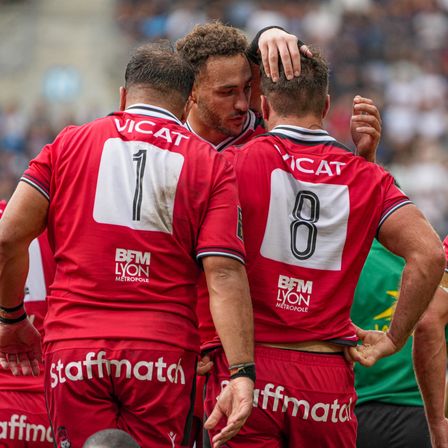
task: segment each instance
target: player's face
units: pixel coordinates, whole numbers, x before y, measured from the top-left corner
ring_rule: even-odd
[[[208,60],[195,85],[196,104],[196,115],[202,125],[213,129],[224,137],[235,136],[240,135],[248,113],[251,88],[251,73],[249,63],[244,55],[236,55],[231,57],[213,57]]]

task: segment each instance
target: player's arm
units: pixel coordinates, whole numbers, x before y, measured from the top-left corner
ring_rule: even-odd
[[[216,329],[219,335],[226,354],[227,359],[230,365],[252,362],[254,358],[253,345],[253,315],[248,283],[244,265],[238,261],[228,257],[211,256],[203,258],[203,264],[208,286],[210,301],[210,309]]]
[[[379,241],[392,252],[405,259],[406,263],[403,273],[399,297],[393,319],[387,333],[359,330],[358,335],[362,341],[362,345],[350,350],[353,359],[366,366],[371,366],[379,359],[394,353],[402,348],[433,296],[442,276],[445,264],[444,252],[440,239],[423,215],[414,205],[409,204],[398,209],[388,217],[381,227],[378,236]]]
[[[442,282],[428,308],[415,328],[414,338],[413,355],[415,372],[423,400],[433,446],[438,447],[448,447],[448,421],[445,417],[444,409],[446,371],[446,364],[447,360],[446,351],[445,327],[448,323],[448,273],[445,272]]]
[[[228,257],[211,256],[203,258],[203,264],[208,286],[210,301],[210,309],[217,332],[220,338],[230,366],[253,363],[254,359],[253,336],[253,315],[248,283],[245,269],[242,263]],[[213,447],[219,447],[237,433],[250,415],[252,408],[254,381],[247,377],[241,377],[230,380],[229,384],[220,395],[216,405],[205,425],[206,429],[212,429],[222,417],[227,416],[227,425],[213,438]]]
[[[24,287],[28,271],[28,249],[31,241],[39,235],[45,227],[48,208],[48,200],[34,188],[24,182],[20,182],[9,203],[0,222],[0,365],[4,368],[10,368],[14,374],[19,374],[21,369],[22,374],[39,373],[39,368],[36,361],[40,356],[40,338],[39,334],[26,318],[26,314],[23,305]]]

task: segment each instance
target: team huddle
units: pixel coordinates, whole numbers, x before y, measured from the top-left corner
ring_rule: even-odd
[[[356,395],[353,362],[367,366],[402,349],[438,289],[446,263],[441,241],[420,211],[398,187],[391,175],[373,161],[382,130],[378,110],[369,98],[354,97],[351,132],[357,156],[324,130],[324,119],[330,107],[328,67],[325,58],[276,26],[260,31],[250,46],[240,30],[217,23],[197,26],[176,44],[176,51],[164,44],[149,44],[136,49],[127,66],[119,111],[81,126],[68,126],[30,162],[0,220],[0,437],[0,446],[77,448],[122,447],[355,447],[357,442]],[[349,318],[355,289],[374,239],[405,261],[395,313],[387,331],[362,330]]]

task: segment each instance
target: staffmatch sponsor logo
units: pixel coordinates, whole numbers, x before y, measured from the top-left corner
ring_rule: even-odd
[[[185,374],[181,365],[182,359],[180,357],[177,363],[167,364],[164,360],[163,356],[154,361],[143,360],[133,363],[127,359],[106,359],[106,351],[92,352],[87,353],[84,360],[72,361],[65,364],[60,359],[56,362],[53,362],[50,367],[51,387],[54,388],[63,383],[69,381],[73,382],[91,380],[94,378],[113,377],[118,378],[123,377],[129,379],[133,378],[142,381],[156,381],[162,383],[180,384],[185,385]]]
[[[151,253],[149,252],[143,252],[121,248],[117,248],[115,255],[115,281],[124,282],[132,282],[149,283],[149,275],[150,269],[149,269]]]
[[[283,275],[279,275],[277,296],[276,301],[276,307],[286,310],[298,312],[308,312],[310,304],[313,287],[313,282],[295,278]]]
[[[294,417],[300,418],[304,420],[311,420],[317,422],[328,422],[335,423],[351,421],[353,419],[352,398],[345,402],[342,402],[337,399],[327,402],[313,402],[303,399],[286,395],[284,386],[276,385],[272,383],[267,383],[263,389],[255,389],[254,394],[253,407],[258,407],[265,410],[282,413],[287,413]],[[229,384],[228,380],[221,381],[221,391]]]
[[[10,440],[32,442],[47,442],[52,443],[53,441],[51,427],[50,425],[45,426],[41,424],[34,424],[26,420],[29,418],[25,415],[12,414],[9,421],[0,421],[0,440]]]

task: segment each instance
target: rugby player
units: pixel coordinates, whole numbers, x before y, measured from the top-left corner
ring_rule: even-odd
[[[352,364],[345,359],[344,352],[364,365],[372,365],[380,358],[394,353],[401,348],[428,304],[441,277],[444,261],[440,240],[422,214],[395,185],[392,176],[380,167],[354,155],[324,130],[323,120],[329,108],[328,83],[328,68],[323,58],[313,51],[313,58],[302,57],[300,78],[288,80],[284,76],[276,83],[266,76],[262,76],[262,113],[269,130],[265,136],[260,136],[240,148],[223,152],[233,162],[238,181],[247,256],[247,269],[254,311],[257,373],[253,413],[240,433],[227,443],[229,447],[294,447],[301,446],[356,447],[356,420],[353,411],[356,400]],[[388,333],[358,330],[350,321],[350,308],[359,275],[375,234],[386,247],[406,260],[397,308]],[[217,397],[226,389],[228,371],[234,368],[219,348],[208,353],[214,364],[207,382],[205,405],[207,415],[211,412]],[[355,139],[370,139],[369,135],[355,135]],[[219,423],[211,430],[212,438],[220,427]],[[211,428],[216,421],[209,418],[207,426]],[[364,341],[361,346],[355,346],[358,338]],[[248,365],[240,368],[250,373]]]
[[[230,361],[236,364],[253,362],[253,334],[252,311],[244,265],[245,254],[238,218],[239,203],[233,170],[229,164],[207,144],[187,131],[181,124],[194,78],[192,67],[171,49],[149,44],[136,50],[126,67],[125,86],[120,89],[120,111],[82,126],[69,126],[29,164],[0,223],[0,306],[14,314],[0,325],[0,364],[19,373],[38,373],[39,336],[20,307],[25,277],[29,243],[47,226],[56,261],[56,274],[48,299],[48,311],[45,321],[45,386],[50,418],[58,446],[79,447],[92,433],[109,428],[123,429],[143,447],[177,446],[185,443],[200,340],[195,323],[196,281],[202,263],[210,290],[211,311]],[[216,413],[228,417],[228,424],[217,438],[217,447],[238,431],[252,410],[253,381],[245,376],[231,377],[231,387],[221,395]],[[19,357],[18,366],[11,355]]]

